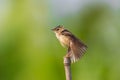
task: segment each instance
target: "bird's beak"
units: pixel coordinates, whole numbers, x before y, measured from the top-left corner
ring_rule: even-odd
[[[54,31],[56,29],[54,28],[50,30]]]

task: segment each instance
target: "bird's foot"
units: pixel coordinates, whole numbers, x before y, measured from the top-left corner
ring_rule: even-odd
[[[70,54],[68,53],[63,57],[70,57]]]

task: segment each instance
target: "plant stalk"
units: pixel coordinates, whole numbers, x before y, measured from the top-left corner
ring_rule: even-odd
[[[66,80],[72,80],[71,71],[71,62],[70,57],[64,57],[64,66],[65,70]]]

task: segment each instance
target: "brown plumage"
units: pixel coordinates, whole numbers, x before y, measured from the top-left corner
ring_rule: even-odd
[[[75,62],[78,61],[85,52],[87,48],[87,47],[82,41],[77,38],[69,31],[62,26],[58,25],[60,26],[55,27],[57,28],[52,29],[55,33],[58,40],[60,41],[61,45],[68,48],[68,54],[65,56],[70,57],[71,61],[71,62]]]

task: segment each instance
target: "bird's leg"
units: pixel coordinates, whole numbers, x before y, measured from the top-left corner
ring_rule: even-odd
[[[70,53],[70,49],[71,50],[69,46],[68,49],[67,53]]]
[[[70,54],[71,50],[69,46],[68,49],[66,56],[65,54],[65,57],[70,57]]]

